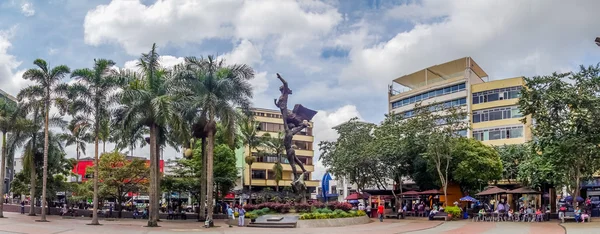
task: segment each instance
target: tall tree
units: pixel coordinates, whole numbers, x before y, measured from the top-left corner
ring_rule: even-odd
[[[206,163],[205,163],[207,179],[207,218],[212,221],[213,209],[213,160],[215,141],[215,135],[217,127],[217,121],[218,119],[227,131],[233,134],[236,122],[239,117],[235,107],[240,107],[245,110],[249,109],[252,92],[252,88],[249,82],[254,76],[254,72],[252,68],[246,65],[225,65],[224,61],[215,59],[212,55],[205,59],[200,59],[193,57],[189,57],[185,59],[186,70],[179,77],[180,87],[182,92],[187,94],[184,103],[188,113],[192,113],[193,118],[192,123],[206,122],[200,131],[206,133]]]
[[[98,147],[101,129],[101,122],[110,120],[110,107],[116,99],[112,98],[113,93],[119,84],[119,79],[115,76],[115,72],[112,68],[115,64],[113,61],[104,59],[95,59],[93,68],[76,69],[71,76],[76,79],[77,83],[73,84],[70,89],[70,94],[74,97],[73,104],[75,111],[82,114],[86,119],[82,117],[80,121],[90,125],[93,133],[94,141],[94,191],[92,225],[99,225],[97,212],[98,210],[98,174],[99,172],[98,163],[99,152]]]
[[[3,98],[0,98],[0,131],[2,135],[1,158],[0,181],[0,198],[4,198],[4,181],[6,170],[7,165],[6,164],[8,151],[7,142],[7,134],[18,128],[16,120],[18,116],[16,103],[7,100]],[[0,204],[0,218],[3,217],[3,204]]]
[[[158,221],[160,181],[159,162],[160,160],[161,144],[168,142],[168,127],[171,122],[181,117],[177,111],[176,112],[178,103],[174,101],[174,97],[169,93],[167,87],[175,87],[167,84],[170,82],[169,74],[173,72],[164,69],[160,66],[159,55],[156,51],[156,45],[153,45],[151,50],[147,53],[142,55],[137,64],[140,72],[131,72],[128,85],[124,89],[120,97],[121,105],[116,112],[116,122],[118,126],[132,133],[136,133],[142,128],[148,128],[150,135],[149,139],[150,151],[150,207],[149,218],[147,226],[152,227],[158,227]]]
[[[582,180],[591,177],[598,169],[598,164],[600,157],[600,94],[600,67],[597,65],[588,67],[581,66],[579,72],[557,73],[546,76],[538,76],[530,78],[525,78],[527,89],[522,89],[519,103],[521,111],[524,115],[529,115],[536,121],[532,126],[532,132],[536,138],[533,144],[534,152],[540,152],[543,159],[548,161],[561,176],[562,181],[558,185],[566,186],[573,197],[578,197]],[[523,122],[532,121],[524,117]],[[576,198],[572,202],[576,204]]]
[[[68,109],[68,101],[66,97],[68,86],[66,83],[61,83],[61,80],[67,76],[70,72],[70,69],[65,65],[60,65],[53,68],[49,68],[47,62],[41,59],[36,59],[34,63],[38,68],[28,70],[23,74],[23,78],[35,82],[37,84],[21,91],[42,91],[44,106],[43,112],[45,120],[44,123],[44,159],[42,187],[42,212],[40,221],[47,222],[46,215],[47,203],[46,194],[46,190],[48,174],[48,147],[50,107],[54,105],[63,113]],[[40,96],[40,93],[26,93],[26,96]]]
[[[87,143],[91,142],[93,138],[89,131],[89,124],[86,117],[79,116],[75,116],[69,123],[67,127],[68,131],[60,136],[63,141],[65,141],[66,146],[76,145],[76,160],[79,161],[80,157],[80,153],[86,154],[86,147]],[[75,174],[79,175],[78,167],[75,167]],[[77,182],[79,182],[79,178],[77,178]]]
[[[263,152],[260,154],[267,155],[274,155],[277,161],[274,164],[272,169],[274,173],[274,179],[276,183],[276,191],[279,192],[279,183],[283,178],[282,157],[285,151],[284,141],[283,140],[284,135],[281,131],[277,136],[273,137],[268,133],[264,134],[261,138],[260,143],[263,148]]]
[[[249,193],[252,194],[252,164],[256,161],[256,157],[252,154],[253,150],[257,150],[257,148],[260,144],[260,137],[258,133],[260,127],[260,123],[254,120],[254,117],[250,114],[245,114],[242,119],[238,122],[240,133],[245,144],[244,148],[245,147],[249,147],[248,148],[249,155],[245,157],[244,161],[249,165]]]

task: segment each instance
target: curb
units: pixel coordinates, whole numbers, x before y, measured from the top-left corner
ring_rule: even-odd
[[[431,227],[424,228],[408,231],[404,232],[400,232],[396,234],[408,233],[422,231],[432,229],[437,227],[449,221],[442,221],[444,222],[439,222],[438,224]]]
[[[567,234],[567,230],[565,226],[562,225],[562,223],[558,223],[559,226],[563,228],[565,234]]]

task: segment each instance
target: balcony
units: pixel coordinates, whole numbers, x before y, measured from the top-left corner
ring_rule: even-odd
[[[252,186],[277,186],[276,182],[275,180],[263,179],[252,179]],[[320,186],[320,181],[316,180],[305,180],[305,183],[307,187],[316,187]],[[283,187],[284,186],[290,186],[292,182],[292,180],[280,180],[279,182],[279,186]],[[248,185],[248,182],[244,183]]]
[[[256,162],[252,164],[252,169],[254,170],[258,170],[262,169],[267,170],[272,170],[274,163],[264,162]],[[304,167],[307,171],[312,172],[314,171],[314,165],[304,165]],[[288,164],[282,164],[283,170],[286,171],[292,171],[291,166]],[[300,171],[301,170],[297,165],[296,167],[297,171]],[[246,168],[248,168],[248,166],[246,163]]]

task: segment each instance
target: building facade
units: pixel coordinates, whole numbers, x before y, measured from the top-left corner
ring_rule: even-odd
[[[393,91],[391,86],[389,92],[389,112],[407,117],[413,116],[415,105],[419,102],[422,108],[436,104],[443,108],[458,107],[467,113],[467,120],[469,124],[469,128],[460,132],[462,136],[472,137],[487,145],[498,145],[524,143],[531,140],[531,118],[525,124],[520,121],[523,117],[519,111],[518,104],[521,89],[524,88],[524,81],[522,77],[489,81],[487,73],[470,57],[466,57],[434,66],[395,79],[394,82],[406,88],[399,92]]]
[[[4,184],[4,192],[6,193],[11,190],[10,189],[10,184],[11,184],[15,174],[14,159],[12,164],[2,165],[6,167],[5,173]],[[17,103],[17,99],[13,96],[0,89],[0,99],[3,99],[16,105]],[[0,137],[0,144],[2,144],[2,140]]]
[[[259,155],[258,150],[251,149],[245,144],[243,154],[237,153],[238,158],[237,162],[243,162],[243,173],[242,177],[244,188],[248,188],[250,184],[250,176],[252,179],[252,191],[259,191],[267,187],[274,189],[277,185],[274,176],[273,167],[278,158],[274,155]],[[304,179],[309,193],[314,192],[316,187],[319,186],[319,181],[310,179],[314,170],[313,158],[314,154],[314,148],[313,123],[311,122],[311,127],[305,129],[301,132],[293,137],[293,143],[296,147],[295,151],[296,155],[303,164],[309,175]],[[280,132],[284,131],[282,115],[278,110],[262,109],[256,108],[251,110],[255,121],[259,123],[259,128],[258,135],[261,136],[268,133],[273,137],[278,137]],[[292,170],[286,157],[282,155],[283,178],[279,183],[280,188],[291,184],[293,179]],[[251,155],[256,157],[256,162],[252,164],[252,171],[250,171],[249,165],[245,163],[244,158]],[[302,173],[301,169],[297,166],[297,172]]]

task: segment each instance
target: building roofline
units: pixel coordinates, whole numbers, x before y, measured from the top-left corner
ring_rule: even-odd
[[[1,89],[0,90],[0,95],[4,96],[11,100],[15,102],[18,102],[18,100],[13,96],[7,93]]]

